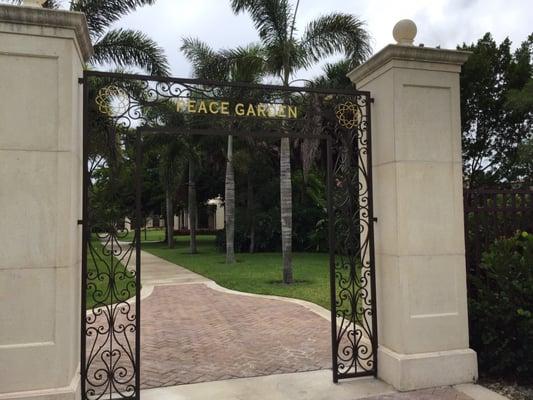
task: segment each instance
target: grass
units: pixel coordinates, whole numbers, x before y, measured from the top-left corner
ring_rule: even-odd
[[[88,279],[87,286],[87,309],[91,309],[96,306],[97,307],[125,301],[134,296],[136,289],[134,272],[128,271],[124,265],[116,258],[105,252],[102,245],[98,240],[94,239],[89,246],[87,260]]]
[[[293,253],[293,272],[296,283],[289,285],[282,284],[282,262],[280,253],[257,253],[253,254],[243,253],[236,254],[237,263],[233,265],[225,264],[225,254],[220,252],[216,249],[213,236],[197,236],[198,254],[188,254],[189,237],[183,236],[176,236],[176,248],[168,249],[164,243],[143,243],[142,249],[168,261],[179,265],[213,280],[218,284],[227,288],[244,292],[281,296],[306,300],[330,309],[329,267],[327,253]]]
[[[141,231],[141,241],[161,242],[161,241],[165,240],[165,231],[160,228],[150,228],[144,229],[144,227]],[[133,241],[135,233],[132,229],[125,238],[120,240],[129,241]]]

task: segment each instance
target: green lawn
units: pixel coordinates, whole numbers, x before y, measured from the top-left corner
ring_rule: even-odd
[[[165,231],[160,228],[148,228],[146,229],[141,229],[141,241],[163,241],[165,238]],[[132,229],[125,238],[120,240],[129,241],[133,241],[135,233]]]
[[[91,309],[95,306],[101,306],[115,303],[125,301],[135,295],[135,277],[132,271],[127,271],[124,265],[116,258],[103,252],[103,247],[98,240],[93,239],[88,249],[87,265],[88,273],[87,296],[87,309]]]
[[[198,254],[193,255],[188,253],[189,237],[176,236],[176,248],[168,249],[164,243],[143,243],[142,249],[173,263],[177,264],[211,279],[220,285],[227,288],[245,292],[282,296],[307,300],[329,309],[330,305],[329,272],[328,255],[324,253],[293,253],[293,270],[296,283],[292,285],[286,285],[281,282],[282,277],[281,254],[275,253],[236,254],[237,263],[233,265],[226,265],[225,260],[225,255],[217,250],[214,244],[214,236],[198,236]]]

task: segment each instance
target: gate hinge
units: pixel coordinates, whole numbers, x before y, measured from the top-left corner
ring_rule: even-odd
[[[377,223],[378,222],[378,218],[376,217],[374,217],[372,218],[373,222]]]
[[[81,219],[77,221],[78,226],[79,225],[83,225],[84,223],[85,222]]]
[[[78,78],[78,84],[82,85],[83,83],[84,85],[84,78],[82,77],[80,78]]]
[[[374,98],[370,98],[370,102],[373,104],[375,101],[375,99]]]

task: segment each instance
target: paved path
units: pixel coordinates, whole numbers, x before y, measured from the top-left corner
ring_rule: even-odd
[[[188,285],[156,286],[151,296],[143,301],[142,322],[141,372],[142,388],[169,386],[191,383],[331,368],[329,321],[298,305],[286,302],[224,293],[209,288],[202,284],[186,284]]]
[[[149,286],[175,284],[192,283],[211,282],[211,280],[182,267],[176,265],[151,254],[143,251],[141,257],[141,278],[143,287]],[[135,261],[134,254],[129,265],[134,265]]]
[[[152,294],[142,299],[141,328],[141,389],[202,382],[331,368],[330,326],[329,321],[300,305],[284,301],[229,293],[211,288],[216,286],[208,279],[143,251],[142,256],[142,274],[143,290]]]

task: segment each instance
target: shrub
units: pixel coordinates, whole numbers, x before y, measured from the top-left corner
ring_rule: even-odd
[[[523,232],[511,238],[497,240],[483,256],[479,275],[469,277],[473,289],[469,299],[470,330],[472,347],[478,352],[480,371],[483,375],[511,377],[520,381],[532,380],[533,372],[533,235]]]
[[[281,251],[281,235],[279,217],[279,208],[272,209],[258,212],[255,217],[256,221],[255,228],[255,252],[272,252]],[[243,208],[242,211],[237,210],[237,215],[235,223],[234,242],[235,252],[249,252],[250,238],[249,231],[244,218],[239,216],[246,214]],[[225,252],[226,247],[225,236],[225,230],[217,231],[216,241],[216,245],[221,252]]]

